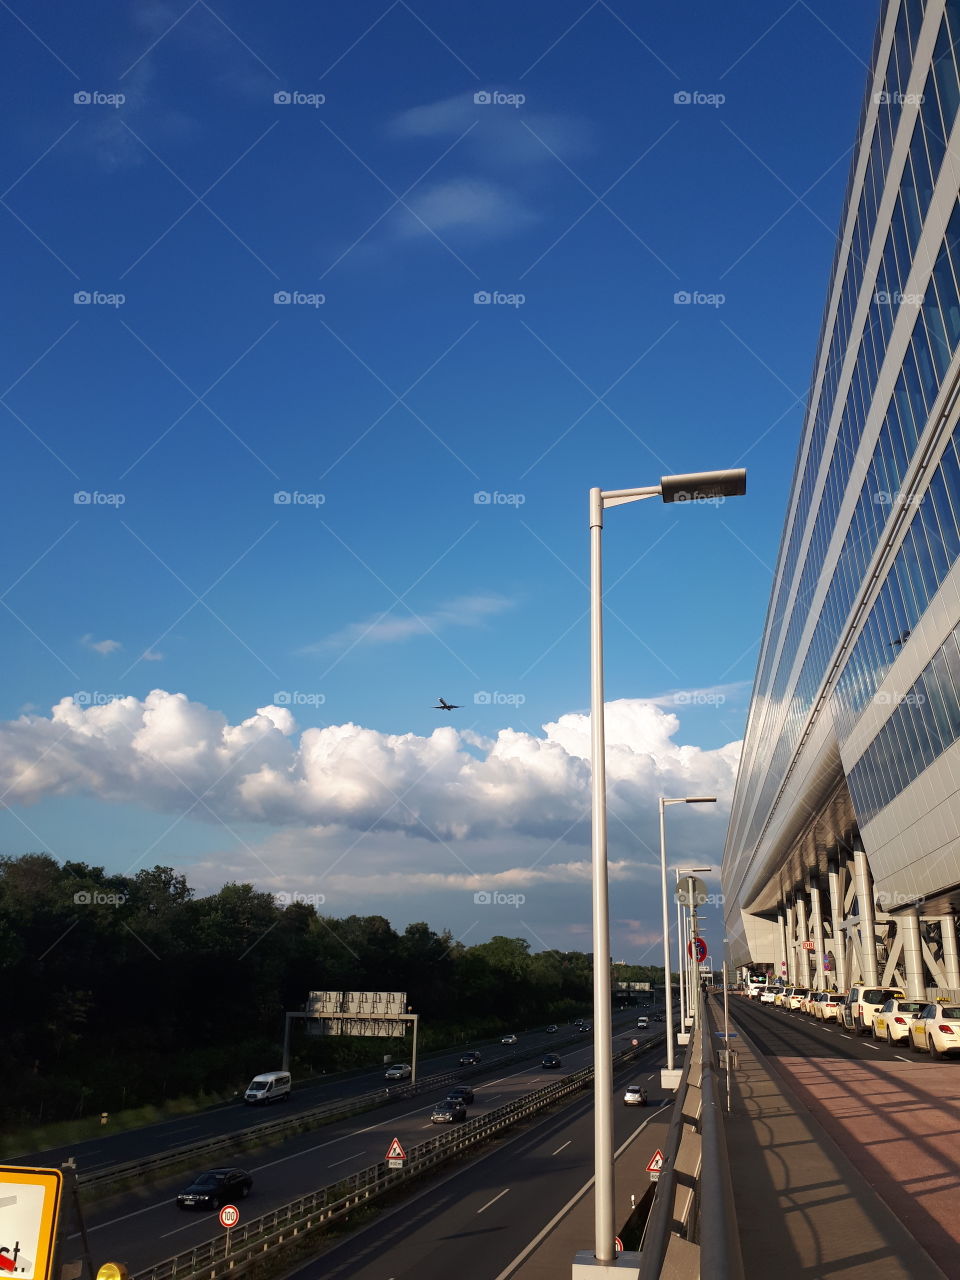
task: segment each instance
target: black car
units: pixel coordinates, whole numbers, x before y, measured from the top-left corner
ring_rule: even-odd
[[[190,1208],[218,1210],[224,1205],[248,1195],[252,1187],[252,1178],[250,1174],[238,1168],[217,1168],[202,1173],[178,1195],[176,1201],[178,1208]]]
[[[562,1064],[561,1059],[556,1053],[547,1053],[542,1059],[541,1065],[543,1069],[559,1068]]]
[[[467,1116],[465,1104],[462,1100],[455,1098],[447,1098],[437,1103],[433,1108],[430,1119],[434,1123],[454,1123],[466,1120]]]
[[[467,1066],[481,1063],[481,1054],[475,1050],[473,1051],[467,1051],[461,1054],[459,1062],[460,1066]]]
[[[469,1085],[457,1085],[450,1089],[447,1096],[450,1099],[457,1099],[466,1104],[471,1104],[474,1100],[474,1091]]]

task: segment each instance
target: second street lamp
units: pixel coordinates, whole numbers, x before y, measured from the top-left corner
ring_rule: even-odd
[[[660,496],[664,502],[701,503],[746,493],[746,470],[739,469],[662,477],[659,484],[638,488],[606,491],[593,487],[589,495],[590,557],[592,891],[594,1003],[595,1213],[595,1254],[580,1256],[586,1264],[615,1265],[613,1158],[613,1096],[609,907],[608,889],[602,607],[602,533],[604,508]]]

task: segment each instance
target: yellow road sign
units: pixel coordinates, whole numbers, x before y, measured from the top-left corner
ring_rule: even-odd
[[[0,1280],[50,1280],[62,1194],[63,1175],[59,1169],[47,1169],[22,1166],[0,1166]]]

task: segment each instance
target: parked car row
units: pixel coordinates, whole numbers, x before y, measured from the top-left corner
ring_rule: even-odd
[[[855,1035],[870,1036],[891,1046],[900,1044],[918,1053],[927,1052],[934,1058],[960,1053],[960,1003],[943,997],[935,1001],[907,999],[903,990],[890,987],[875,987],[858,984],[845,993],[819,991],[803,987],[772,987],[761,996],[761,1002],[800,1012],[821,1021],[833,1020]]]

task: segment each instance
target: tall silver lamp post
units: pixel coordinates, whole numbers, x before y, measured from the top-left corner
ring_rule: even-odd
[[[603,1267],[615,1270],[611,990],[608,892],[602,615],[602,533],[605,508],[659,496],[667,503],[684,502],[693,505],[711,503],[721,498],[739,496],[746,492],[746,470],[739,469],[662,477],[658,485],[611,491],[592,488],[589,495],[591,631],[592,882],[593,912],[595,1170],[595,1254],[579,1254],[574,1264],[574,1277],[588,1265],[595,1277]]]

